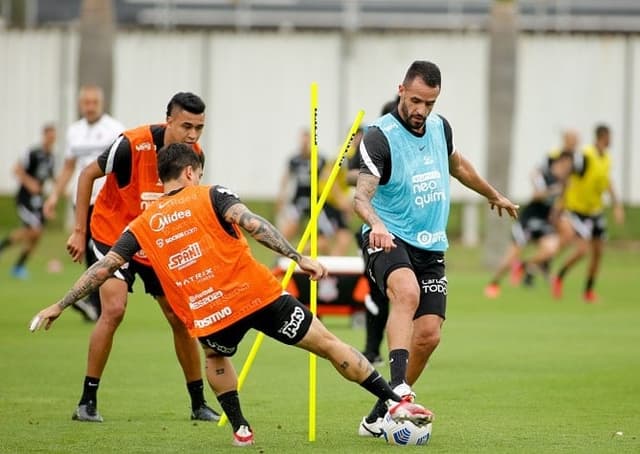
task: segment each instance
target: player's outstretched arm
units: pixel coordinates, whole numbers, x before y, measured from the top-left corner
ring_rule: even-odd
[[[238,225],[250,234],[254,239],[273,251],[282,255],[296,262],[303,271],[308,274],[311,278],[316,280],[326,276],[327,272],[326,268],[318,262],[300,254],[269,221],[254,213],[241,203],[236,203],[229,208],[224,214],[225,221]]]
[[[501,194],[483,178],[477,172],[473,166],[457,149],[449,158],[450,174],[464,185],[481,195],[487,198],[489,204],[492,210],[496,208],[499,216],[502,216],[502,210],[505,210],[510,217],[517,218],[519,206],[513,203],[507,198]]]
[[[29,328],[32,332],[38,330],[43,326],[47,330],[51,327],[52,323],[59,317],[64,309],[98,289],[103,282],[107,279],[127,261],[118,254],[110,251],[100,260],[86,270],[62,299],[56,303],[42,310],[31,320]]]

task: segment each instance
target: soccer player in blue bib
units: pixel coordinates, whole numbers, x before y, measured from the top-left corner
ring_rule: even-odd
[[[354,209],[365,222],[363,229],[363,250],[367,271],[379,288],[390,299],[390,311],[387,326],[391,385],[400,396],[414,395],[410,386],[416,382],[440,340],[441,327],[445,317],[447,290],[444,253],[448,246],[446,231],[450,204],[450,176],[454,177],[467,187],[484,196],[500,216],[503,209],[512,217],[517,217],[517,206],[501,194],[479,175],[471,164],[454,146],[452,128],[443,116],[431,113],[442,88],[440,69],[433,62],[415,61],[409,68],[399,88],[399,101],[396,109],[376,120],[366,133],[360,146],[361,162],[354,199]],[[378,402],[367,417],[363,418],[358,432],[362,436],[381,436],[381,420],[387,408],[383,402]]]

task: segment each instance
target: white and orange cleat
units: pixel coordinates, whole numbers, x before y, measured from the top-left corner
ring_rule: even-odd
[[[402,383],[394,387],[393,391],[403,399],[399,402],[388,401],[388,412],[392,419],[397,422],[402,421],[409,421],[413,423],[417,426],[422,426],[432,422],[434,415],[431,411],[418,404],[414,403],[415,398],[415,394],[407,383]]]
[[[254,436],[252,431],[249,427],[245,425],[241,425],[238,430],[234,432],[234,436],[233,443],[231,443],[235,446],[240,447],[250,446],[254,444]]]
[[[396,422],[409,421],[418,426],[423,426],[432,422],[434,418],[434,414],[432,412],[421,405],[411,402],[410,397],[404,397],[401,401],[396,403],[390,407],[388,411],[391,418]]]

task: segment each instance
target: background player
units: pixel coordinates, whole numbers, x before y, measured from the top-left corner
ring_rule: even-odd
[[[29,149],[25,154],[23,159],[14,166],[14,173],[20,184],[16,197],[16,204],[18,216],[24,225],[13,230],[0,242],[0,253],[12,244],[23,243],[23,248],[12,269],[12,276],[19,279],[26,279],[28,274],[25,264],[34,250],[42,234],[45,221],[43,210],[43,187],[46,181],[53,177],[54,165],[53,149],[56,141],[56,129],[54,125],[48,124],[42,128],[42,139],[40,144]]]
[[[571,268],[590,251],[590,257],[583,295],[584,301],[591,303],[597,301],[597,296],[593,289],[600,265],[606,233],[606,219],[604,213],[603,195],[609,193],[615,221],[621,225],[624,221],[624,208],[615,191],[610,176],[611,160],[609,151],[610,139],[610,128],[605,125],[598,125],[595,129],[595,139],[594,143],[585,147],[581,153],[576,153],[573,172],[569,179],[568,185],[563,199],[565,208],[571,224],[576,242],[575,250],[561,266],[558,273],[552,280],[552,293],[555,298],[561,298],[563,287],[563,279]]]
[[[567,179],[572,170],[573,158],[573,151],[564,151],[549,163],[534,171],[532,181],[534,189],[532,199],[522,211],[517,222],[512,225],[512,242],[490,282],[485,288],[484,292],[487,297],[494,298],[500,295],[500,282],[503,276],[513,267],[513,263],[519,261],[523,250],[528,243],[533,242],[537,244],[536,252],[532,258],[517,265],[526,273],[525,281],[530,286],[533,272],[543,270],[558,251],[560,244],[555,225],[568,223],[564,217],[558,217],[552,223],[552,209],[557,199],[562,193]]]

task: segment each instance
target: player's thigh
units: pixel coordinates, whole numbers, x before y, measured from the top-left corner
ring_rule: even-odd
[[[556,234],[547,234],[539,238],[538,243],[538,248],[546,254],[552,255],[556,253],[559,248],[560,242],[559,236]]]
[[[365,271],[378,288],[383,295],[389,296],[389,277],[397,270],[405,270],[394,277],[398,279],[398,284],[402,283],[404,278],[410,281],[413,279],[413,283],[408,285],[417,285],[415,281],[415,276],[411,277],[413,272],[412,263],[407,250],[405,243],[396,240],[397,247],[388,252],[380,250],[369,250],[369,236],[368,232],[363,235],[363,255],[365,262]]]
[[[406,267],[398,267],[389,273],[386,281],[387,293],[392,304],[405,304],[418,302],[420,297],[420,289],[418,280],[413,269]]]
[[[122,317],[126,309],[128,292],[128,283],[123,279],[112,277],[105,281],[99,289],[102,312],[101,317]]]

